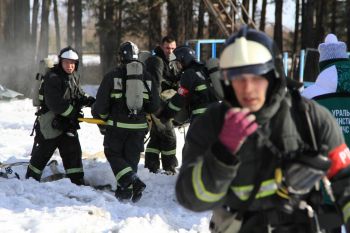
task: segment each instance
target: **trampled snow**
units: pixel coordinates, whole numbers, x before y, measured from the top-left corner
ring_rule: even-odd
[[[146,183],[147,187],[141,200],[136,203],[120,203],[111,192],[98,191],[88,186],[76,186],[66,179],[45,183],[39,183],[32,179],[23,179],[27,168],[23,166],[12,167],[19,174],[20,180],[16,179],[14,175],[10,175],[10,179],[0,178],[0,232],[43,232],[109,232],[132,233],[139,232],[162,233],[209,232],[208,228],[210,212],[196,213],[184,209],[177,203],[174,188],[177,176],[169,176],[162,174],[150,174],[144,167],[144,159],[140,160],[138,175]],[[35,117],[35,109],[32,105],[30,99],[22,100],[0,101],[0,162],[7,163],[21,161],[29,161],[32,147],[33,139],[30,135]],[[83,162],[86,182],[95,185],[111,184],[115,189],[115,179],[107,161],[102,154],[103,148],[103,138],[100,134],[96,125],[81,123],[79,134],[84,158]],[[177,156],[181,164],[181,152],[184,134],[177,130],[178,141]],[[62,163],[57,150],[52,159],[56,159],[59,163],[59,170],[63,171]],[[51,174],[48,166],[44,171],[43,177]],[[86,117],[91,116],[88,108],[84,112]]]

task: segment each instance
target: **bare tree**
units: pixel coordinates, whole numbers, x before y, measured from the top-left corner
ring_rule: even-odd
[[[82,52],[83,51],[82,44],[82,0],[74,0],[74,35],[75,49],[78,51],[80,63],[82,64]],[[82,65],[79,67],[83,68],[83,66]]]
[[[0,6],[0,25],[1,31],[0,42],[0,51],[1,55],[0,60],[1,84],[20,92],[24,93],[26,95],[28,91],[28,84],[25,80],[31,72],[30,68],[35,61],[33,51],[31,48],[30,31],[30,0],[7,0],[5,1],[1,1]]]
[[[245,11],[249,12],[250,6],[250,0],[244,0],[242,2],[242,6],[247,10]],[[244,11],[242,7],[242,17],[245,23],[249,24],[249,15],[247,15]]]
[[[275,1],[275,18],[274,35],[274,39],[278,48],[281,52],[283,49],[283,39],[282,20],[283,2],[284,1]]]
[[[58,13],[57,0],[53,0],[54,10],[54,18],[55,24],[56,40],[56,48],[58,52],[61,48],[61,44],[60,27]]]
[[[315,2],[316,6],[316,22],[315,27],[316,25],[315,33],[316,35],[314,41],[314,47],[315,47],[321,42],[323,38],[325,33],[324,24],[324,15],[326,11],[327,13],[327,5],[325,1],[326,0],[319,0]]]
[[[151,50],[154,46],[158,44],[161,39],[161,11],[162,1],[158,0],[148,0],[148,10],[149,14],[148,27],[149,27],[148,34],[149,41],[148,48]]]
[[[186,39],[193,37],[193,0],[167,0],[168,25],[168,34],[172,34],[177,40],[179,44],[184,43]]]
[[[184,35],[184,41],[188,39],[192,39],[194,37],[193,33],[194,31],[193,14],[194,16],[193,5],[193,0],[185,0],[183,1],[184,9],[184,30],[185,28]]]
[[[313,26],[313,16],[314,0],[302,0],[302,24],[301,43],[301,48],[312,48],[314,44],[313,39],[310,35],[313,34],[314,29]]]
[[[36,51],[37,37],[37,28],[38,20],[39,4],[39,0],[34,0],[33,3],[32,17],[31,34],[31,41],[33,48],[34,53]]]
[[[51,0],[43,0],[42,5],[41,21],[40,40],[39,45],[38,60],[45,58],[48,54],[49,44],[49,14],[51,2]]]
[[[299,37],[299,26],[300,10],[300,0],[295,0],[295,17],[294,32],[293,49],[293,53],[295,54],[297,50],[298,41]]]
[[[167,0],[167,5],[168,23],[167,34],[173,35],[177,40],[179,36],[178,30],[179,26],[178,21],[178,16],[179,18],[178,12],[181,7],[182,0],[181,1],[175,0]]]
[[[204,19],[205,9],[205,5],[203,1],[204,0],[199,0],[199,6],[198,15],[197,32],[197,38],[203,38],[204,34],[204,26],[205,28]]]
[[[265,31],[266,18],[266,14],[267,0],[262,0],[262,5],[261,10],[262,8],[261,12],[260,23],[259,30],[264,31]]]
[[[252,5],[252,19],[254,23],[256,20],[255,18],[256,16],[257,0],[253,0]]]
[[[209,38],[220,38],[225,37],[224,33],[220,30],[216,21],[213,15],[210,14],[209,17],[208,29],[209,33]]]
[[[29,11],[30,7],[29,4],[29,0],[22,1],[20,0],[13,0],[9,1],[6,9],[6,15],[4,36],[7,42],[6,46],[10,46],[11,49],[18,48],[20,50],[28,46],[27,43],[27,38],[30,38],[30,20]]]
[[[114,66],[115,62],[115,57],[117,49],[121,43],[122,33],[122,20],[123,12],[124,0],[119,0],[116,2],[113,0],[102,0],[98,2],[98,14],[97,33],[100,43],[100,49],[102,72],[105,73],[108,71]]]
[[[338,11],[337,10],[337,0],[332,0],[331,13],[331,32],[335,34],[336,32],[336,16]]]
[[[181,1],[176,1],[178,5],[177,17],[176,18],[177,23],[175,24],[179,25],[177,27],[177,40],[179,44],[183,44],[185,41],[186,25],[185,27],[186,21],[186,6],[183,2],[187,0],[179,0]]]
[[[67,9],[67,43],[68,45],[72,45],[73,43],[73,37],[74,39],[73,32],[73,25],[74,21],[73,20],[74,16],[73,7],[73,0],[68,0]]]

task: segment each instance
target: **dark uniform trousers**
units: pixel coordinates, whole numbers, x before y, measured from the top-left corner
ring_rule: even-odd
[[[168,127],[163,130],[158,130],[152,123],[152,127],[150,133],[150,140],[147,146],[145,156],[145,167],[149,169],[152,172],[156,172],[160,167],[159,153],[161,156],[162,166],[165,171],[170,171],[174,172],[176,167],[178,166],[178,162],[176,156],[176,136],[175,131],[173,127]]]
[[[68,135],[64,133],[61,135],[53,139],[44,139],[43,135],[41,134],[40,130],[36,130],[36,134],[29,166],[26,176],[27,178],[31,177],[39,181],[41,177],[43,171],[46,165],[52,156],[55,150],[58,149],[62,159],[63,165],[66,171],[66,176],[70,178],[71,182],[79,185],[83,184],[83,178],[84,176],[82,162],[82,151],[77,133],[74,137]]]
[[[135,173],[137,173],[138,164],[140,160],[140,153],[144,151],[144,138],[147,130],[133,130],[114,127],[108,127],[104,139],[104,149],[105,155],[108,161],[117,180],[118,185],[125,188],[129,186],[132,182],[133,177]],[[129,167],[133,170],[128,170]]]

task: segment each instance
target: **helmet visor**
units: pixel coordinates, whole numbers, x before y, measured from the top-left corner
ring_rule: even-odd
[[[225,76],[227,77],[220,76],[224,79],[231,79],[229,80],[235,79],[233,78],[242,74],[249,74],[262,75],[266,74],[270,71],[274,69],[274,64],[272,60],[271,60],[267,62],[262,64],[257,64],[244,66],[227,69],[222,69],[222,71],[224,71],[226,75]]]

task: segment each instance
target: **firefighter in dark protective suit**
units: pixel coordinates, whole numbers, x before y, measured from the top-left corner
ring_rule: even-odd
[[[196,60],[195,51],[191,48],[187,46],[181,46],[176,48],[170,56],[170,65],[180,77],[179,87],[176,94],[169,100],[164,108],[158,116],[162,119],[166,119],[173,118],[182,111],[185,110],[191,122],[198,116],[204,113],[210,103],[217,101],[213,87],[211,85],[208,71],[204,65]]]
[[[165,172],[172,174],[175,173],[175,169],[178,165],[178,161],[176,157],[176,135],[172,121],[162,122],[153,114],[151,115],[152,123],[150,134],[150,139],[145,152],[145,167],[149,169],[150,172],[157,173],[160,169],[160,154],[161,156],[162,167]],[[167,36],[162,39],[162,43],[154,49],[154,55],[148,58],[145,63],[148,71],[155,79],[161,99],[164,100],[168,99],[172,94],[176,92],[177,88],[178,79],[170,68],[169,65],[169,56],[176,47],[176,43],[175,39],[169,36]]]
[[[31,177],[39,181],[43,170],[57,148],[59,150],[67,176],[72,182],[79,185],[84,184],[84,175],[82,163],[82,152],[77,132],[79,128],[78,117],[82,117],[81,108],[85,106],[90,107],[96,98],[86,95],[79,85],[79,78],[77,72],[79,61],[78,53],[71,46],[61,50],[59,56],[59,63],[49,70],[44,77],[42,84],[39,90],[39,98],[41,102],[40,108],[36,114],[38,116],[35,125],[35,129],[36,135],[29,165],[26,174],[26,178]]]
[[[213,105],[201,116],[194,121],[187,135],[183,151],[183,162],[176,185],[176,193],[179,203],[190,210],[197,211],[213,210],[213,214],[210,223],[211,232],[232,233],[236,232],[263,233],[296,233],[331,232],[342,224],[341,218],[349,233],[350,227],[350,153],[337,123],[329,112],[315,102],[302,98],[297,90],[292,90],[283,74],[281,56],[276,52],[274,42],[265,33],[244,27],[228,38],[220,57],[221,78],[225,94],[225,101]],[[329,213],[335,213],[337,221],[328,222],[321,217]]]
[[[141,198],[142,192],[146,186],[137,175],[137,170],[141,152],[144,151],[144,138],[147,132],[148,128],[146,117],[146,113],[154,113],[159,107],[159,98],[156,86],[151,77],[146,71],[142,63],[138,59],[139,50],[135,44],[130,41],[120,44],[119,55],[120,65],[104,76],[97,93],[96,100],[92,110],[93,116],[105,120],[107,124],[105,129],[104,146],[104,152],[109,163],[116,178],[117,186],[115,194],[118,199],[122,201],[127,201],[131,199],[134,203]]]

